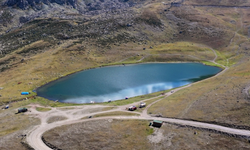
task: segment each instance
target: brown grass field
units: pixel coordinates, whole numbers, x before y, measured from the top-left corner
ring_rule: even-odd
[[[47,121],[47,123],[51,123],[63,120],[67,119],[65,118],[67,117],[59,116],[52,116],[54,117],[50,117]]]
[[[134,149],[139,150],[143,149],[147,150],[154,149],[193,149],[195,146],[195,149],[233,149],[237,148],[244,149],[249,149],[249,144],[247,140],[241,139],[236,139],[228,136],[201,130],[173,125],[169,124],[165,124],[160,128],[153,128],[148,126],[149,121],[132,120],[101,120],[97,121],[92,121],[65,126],[59,127],[46,132],[43,136],[46,141],[60,149],[83,149],[83,148],[87,150],[92,149],[100,149],[100,148],[108,150],[117,149]]]
[[[113,111],[115,112],[103,113],[95,115],[94,116],[94,117],[98,117],[111,116],[139,116],[139,114],[127,112],[119,111]]]

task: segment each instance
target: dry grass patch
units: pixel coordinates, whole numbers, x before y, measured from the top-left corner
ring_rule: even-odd
[[[61,116],[52,116],[54,117],[50,117],[47,121],[47,123],[50,123],[48,124],[55,122],[61,121],[67,119],[67,117]]]
[[[21,135],[27,135],[28,131],[34,126],[40,124],[40,122],[38,119],[34,118],[32,118],[24,113],[16,114],[15,113],[17,112],[17,108],[18,108],[16,104],[12,104],[10,108],[6,110],[0,110],[0,149],[3,150],[18,149],[22,150],[26,150],[27,148],[19,142],[22,142],[23,140]]]
[[[245,0],[236,0],[238,1],[230,0],[211,0],[207,1],[199,0],[188,0],[190,1],[185,1],[185,4],[194,5],[192,4],[201,5],[215,5],[230,6],[250,6],[250,2]]]
[[[154,48],[153,52],[156,52],[160,54],[165,53],[166,55],[166,53],[170,55],[178,54],[183,55],[190,55],[190,57],[193,57],[193,60],[211,60],[215,57],[213,51],[205,46],[206,45],[195,44],[197,43],[185,42],[174,42],[176,43],[171,43],[163,44],[159,45]]]
[[[222,149],[235,149],[239,148],[244,149],[248,149],[250,148],[249,144],[246,139],[239,139],[219,134],[201,130],[173,125],[165,123],[161,128],[152,128],[148,126],[149,121],[137,120],[122,120],[104,119],[106,120],[91,121],[70,125],[58,127],[46,132],[43,136],[46,141],[58,148],[65,149],[100,149],[100,147],[107,150],[120,149],[152,150],[153,149]]]
[[[119,111],[113,111],[115,112],[103,113],[95,115],[94,116],[94,117],[98,117],[111,116],[140,116],[140,114],[133,113],[129,112]]]
[[[37,119],[31,118],[28,116],[22,113],[20,114],[15,114],[16,111],[12,111],[7,113],[2,113],[0,117],[1,118],[0,121],[1,125],[0,126],[0,136],[2,136],[10,134],[22,129],[25,128],[29,127],[30,124],[37,124],[40,122]]]
[[[245,139],[239,139],[228,136],[202,130],[174,125],[168,124],[164,124],[160,129],[156,129],[152,135],[148,136],[150,140],[151,145],[150,149],[177,149],[181,150],[186,149],[239,149],[237,148],[244,149],[249,149],[250,147],[249,142]]]
[[[109,119],[107,120],[90,121],[61,127],[53,129],[45,133],[43,136],[45,140],[59,148],[64,149],[100,149],[101,147],[107,149],[147,149],[151,145],[147,141],[147,136],[152,130],[148,125],[149,121],[131,120],[115,120]]]
[[[111,110],[115,108],[116,107],[98,107],[96,108],[85,108],[81,110],[80,110],[77,112],[73,114],[87,114],[94,113],[98,112]]]
[[[42,40],[38,41],[37,41],[31,44],[24,47],[20,50],[16,51],[17,54],[20,54],[25,56],[26,55],[33,55],[38,53],[42,53],[40,52],[44,51],[44,49],[52,45],[48,42],[46,42]]]
[[[75,109],[75,107],[66,107],[62,108],[56,108],[63,111],[65,111]]]
[[[50,111],[52,109],[50,108],[40,107],[36,107],[36,110],[42,112]]]

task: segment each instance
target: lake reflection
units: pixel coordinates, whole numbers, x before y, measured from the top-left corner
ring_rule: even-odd
[[[149,63],[147,64],[142,64],[122,66],[118,66],[99,68],[80,72],[58,80],[42,87],[36,90],[38,95],[52,100],[58,100],[62,102],[77,103],[88,103],[92,101],[99,102],[105,102],[109,100],[116,100],[123,99],[126,97],[132,97],[156,92],[174,88],[182,86],[205,78],[218,73],[222,70],[216,67],[206,66],[202,64],[196,63]]]
[[[81,103],[86,103],[86,101],[91,102],[89,101],[102,102],[107,102],[110,98],[110,100],[114,100],[125,99],[125,97],[132,97],[140,95],[144,95],[160,91],[162,91],[174,88],[174,87],[178,87],[189,84],[191,82],[181,82],[179,83],[162,83],[146,85],[138,87],[126,89],[113,93],[103,95],[95,96],[86,96],[78,98],[64,100],[64,102],[71,103],[76,103],[74,102]]]

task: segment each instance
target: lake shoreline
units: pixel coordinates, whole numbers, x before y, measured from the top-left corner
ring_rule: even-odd
[[[88,68],[89,69],[84,69],[80,71],[74,72],[75,73],[68,74],[60,78],[58,78],[41,86],[36,88],[35,90],[36,90],[45,86],[47,86],[47,85],[57,81],[58,83],[58,80],[63,80],[64,78],[77,73],[89,70],[103,68],[103,67],[107,68],[112,67],[123,67],[136,65],[150,64],[183,64],[188,63],[197,64],[201,64],[205,66],[210,66],[200,62],[145,62],[141,63],[126,63],[112,64],[103,66]],[[37,94],[36,92],[37,96],[45,98],[52,101],[59,100],[56,98],[47,97],[42,94]],[[77,103],[71,102],[62,102],[60,103],[78,104],[87,104],[90,102],[83,102]],[[215,66],[212,66],[210,67],[220,68],[220,71],[217,73],[211,76],[212,77],[217,74],[224,70],[223,69],[219,67]],[[176,88],[180,86],[176,86],[172,85],[174,83],[171,83],[170,86],[175,86],[172,88]],[[123,100],[120,98],[118,99],[112,99],[112,101]],[[149,94],[149,93],[142,93],[142,94],[139,95],[141,96],[145,95]],[[107,101],[103,101],[101,102],[96,102],[99,103],[103,103]],[[133,97],[140,96],[138,95],[133,95],[135,96],[130,96]],[[77,99],[82,96],[77,97],[72,99],[76,99]],[[162,89],[164,90],[159,90],[161,91],[168,90],[166,89]],[[156,92],[149,92],[152,93],[154,93],[159,91],[154,91]],[[197,81],[199,80],[200,82],[199,78]],[[100,98],[103,99],[103,98],[104,97]],[[192,83],[194,83],[193,81]],[[189,82],[188,84],[190,84]],[[172,89],[171,87],[170,89]],[[117,93],[116,91],[115,93]],[[66,99],[68,99],[67,97]],[[71,99],[73,98],[69,98]],[[60,102],[60,100],[58,101]]]
[[[123,64],[128,65],[144,64],[153,63],[198,63],[208,66],[218,67],[222,69],[223,71],[225,68],[214,65],[208,65],[204,63],[200,62],[197,62],[193,61],[195,62],[189,61],[190,62],[186,61],[177,61],[175,62],[146,62],[130,63],[120,63],[116,64],[116,63],[107,64],[100,66],[92,67],[84,69],[78,70],[74,72],[71,72],[61,76],[61,77],[51,80],[47,81],[46,82],[45,84],[41,85],[38,87],[37,87],[31,91],[35,91],[39,88],[41,88],[41,87],[56,81],[57,80],[64,78],[70,75],[72,75],[78,73],[82,71],[85,71],[93,69],[101,68],[103,67],[124,66]]]

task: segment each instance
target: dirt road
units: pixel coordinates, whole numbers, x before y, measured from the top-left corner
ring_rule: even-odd
[[[39,150],[52,150],[46,145],[45,145],[41,138],[44,132],[59,126],[66,125],[83,122],[96,120],[105,119],[134,119],[153,120],[159,120],[170,123],[174,123],[182,125],[186,125],[201,128],[210,129],[220,131],[226,133],[237,135],[250,136],[250,131],[230,128],[217,125],[199,122],[183,120],[178,119],[164,118],[153,117],[147,116],[149,117],[137,116],[120,116],[118,117],[106,117],[96,118],[84,119],[84,120],[77,117],[68,119],[68,120],[56,122],[51,124],[42,123],[41,125],[35,127],[28,135],[27,140],[31,147],[32,146],[34,149]],[[91,113],[93,114],[87,114],[89,115],[93,115],[98,113]]]

